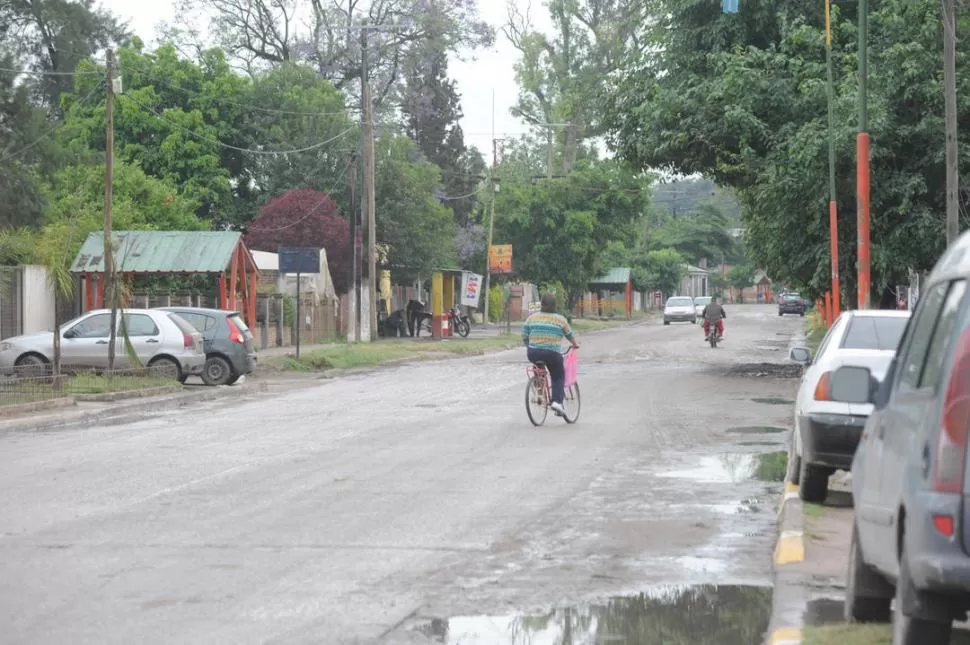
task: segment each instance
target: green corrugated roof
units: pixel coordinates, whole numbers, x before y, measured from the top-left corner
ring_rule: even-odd
[[[631,268],[612,268],[607,271],[605,275],[589,282],[589,284],[596,285],[625,285],[631,279]]]
[[[115,249],[114,257],[117,271],[135,273],[222,273],[229,266],[234,250],[241,239],[241,233],[232,231],[176,231],[116,231],[112,236]],[[98,273],[104,271],[104,233],[94,232],[89,235],[71,267],[72,273]]]

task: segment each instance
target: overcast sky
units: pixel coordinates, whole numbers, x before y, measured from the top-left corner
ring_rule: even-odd
[[[509,114],[509,110],[516,101],[518,89],[514,79],[513,67],[519,54],[499,31],[493,50],[477,52],[476,59],[465,62],[454,60],[450,62],[450,74],[457,82],[461,94],[464,117],[462,121],[466,142],[479,148],[488,160],[491,155],[491,141],[493,126],[493,91],[495,130],[499,137],[525,133],[527,128],[524,123]],[[129,20],[133,31],[148,43],[153,44],[157,24],[171,20],[174,15],[173,0],[152,0],[148,2],[135,2],[131,0],[100,0],[104,6],[123,18]],[[499,30],[507,16],[506,2],[501,0],[479,0],[479,8],[482,18]],[[543,3],[534,2],[532,10],[532,23],[542,27],[549,25],[548,15]],[[528,0],[515,0],[524,13]]]

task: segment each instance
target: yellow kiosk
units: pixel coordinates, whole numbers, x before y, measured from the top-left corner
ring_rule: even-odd
[[[461,285],[463,271],[456,269],[435,269],[432,274],[431,296],[432,312],[432,338],[441,339],[453,336],[453,331],[449,324],[447,313],[457,303],[457,295]]]

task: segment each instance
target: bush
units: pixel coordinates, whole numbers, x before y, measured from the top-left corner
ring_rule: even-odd
[[[489,300],[488,304],[489,312],[489,321],[499,321],[504,310],[504,291],[502,287],[498,285],[490,287],[489,294]]]

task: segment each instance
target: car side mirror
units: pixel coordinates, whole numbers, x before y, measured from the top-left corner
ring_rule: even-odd
[[[863,403],[873,403],[875,399],[873,384],[875,382],[877,391],[879,381],[873,377],[871,372],[868,368],[855,366],[841,366],[831,373],[829,385],[831,400],[839,402],[862,404]]]
[[[64,332],[63,337],[63,338],[68,339],[72,339],[77,337],[77,333],[75,329],[71,329]]]
[[[809,365],[811,362],[811,354],[807,347],[793,347],[788,354],[791,361],[804,365]]]

